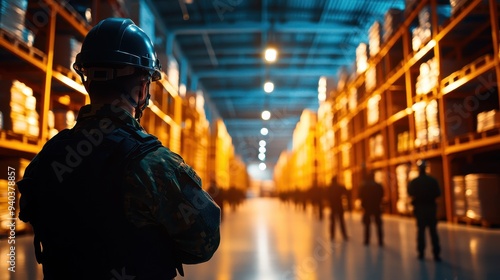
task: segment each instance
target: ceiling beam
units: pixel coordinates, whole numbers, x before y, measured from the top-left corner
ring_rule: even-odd
[[[219,65],[251,65],[258,64],[259,66],[263,63],[262,58],[250,57],[224,57],[216,59]],[[309,58],[308,65],[327,65],[340,66],[345,65],[345,59],[341,57],[338,58],[322,57],[320,58]],[[302,64],[306,63],[306,59],[302,58],[295,57],[293,58],[283,58],[276,62],[275,65],[284,64]],[[205,57],[200,59],[191,59],[191,67],[201,66],[205,65],[210,66],[214,65],[212,57],[208,58]]]
[[[255,89],[247,90],[237,89],[231,90],[228,89],[224,90],[210,90],[210,95],[213,100],[223,98],[229,98],[240,101],[247,100],[253,98],[262,98],[265,94],[263,89]],[[269,96],[270,99],[273,99],[283,97],[291,97],[295,98],[316,96],[318,92],[316,88],[307,89],[301,88],[281,88],[279,89],[275,89]]]
[[[242,127],[255,127],[259,126],[274,127],[283,127],[283,125],[290,126],[288,125],[296,126],[297,122],[300,118],[299,116],[281,116],[278,118],[271,118],[270,120],[264,121],[260,119],[245,119],[239,118],[225,119],[224,122],[227,127],[235,127],[233,126]]]
[[[245,22],[231,23],[225,22],[212,24],[198,25],[189,25],[179,26],[171,28],[172,32],[176,35],[196,35],[205,33],[214,34],[245,33],[259,33],[265,30],[273,30],[273,32],[292,33],[314,33],[337,34],[348,34],[353,32],[353,25],[338,23],[315,23],[298,21],[296,22],[279,23],[261,22]]]
[[[255,47],[239,45],[235,45],[227,44],[222,47],[215,44],[213,44],[214,49],[218,55],[241,55],[256,54],[259,56],[261,56],[263,50]],[[332,44],[332,48],[320,48],[314,51],[316,55],[319,55],[344,56],[352,55],[344,49],[339,48],[335,45]],[[309,46],[300,46],[296,45],[293,47],[289,47],[285,46],[279,46],[278,52],[280,53],[280,57],[284,54],[301,54],[299,53],[307,54],[309,50]],[[184,54],[190,57],[195,56],[206,56],[207,54],[206,50],[198,47],[188,48],[187,47],[183,49]],[[356,47],[354,44],[347,47]],[[356,52],[353,50],[353,54]]]
[[[294,68],[278,69],[274,68],[269,70],[268,72],[270,76],[300,76],[304,77],[317,76],[317,77],[335,75],[338,67],[331,66],[327,67],[314,67]],[[206,70],[196,71],[196,75],[201,79],[219,77],[227,78],[228,77],[238,77],[242,78],[252,76],[258,76],[262,75],[262,70],[257,68],[253,69],[243,68],[241,69],[224,69]]]

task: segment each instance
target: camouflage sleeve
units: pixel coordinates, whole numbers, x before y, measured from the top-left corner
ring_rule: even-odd
[[[131,192],[132,197],[126,200],[130,201],[134,200],[138,203],[130,205],[128,216],[135,225],[140,226],[149,224],[162,225],[175,245],[176,254],[182,263],[197,263],[206,261],[211,258],[219,244],[219,234],[220,210],[210,197],[194,180],[190,180],[189,173],[195,171],[183,168],[187,166],[180,157],[165,148],[161,148],[148,155],[134,166],[139,170],[127,174],[129,185],[141,186],[146,189],[144,194]]]

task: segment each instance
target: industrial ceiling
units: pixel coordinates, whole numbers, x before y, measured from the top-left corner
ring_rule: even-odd
[[[405,9],[405,0],[345,0],[320,0],[316,1],[298,0],[267,0],[255,1],[233,0],[151,0],[154,14],[171,37],[165,39],[166,45],[179,61],[180,68],[188,68],[187,88],[203,91],[207,103],[215,108],[212,118],[222,118],[232,139],[235,150],[249,166],[258,163],[259,141],[263,139],[267,141],[265,162],[271,171],[281,152],[291,147],[292,134],[303,110],[307,108],[318,111],[318,82],[321,76],[335,79],[342,67],[353,73],[357,47],[361,42],[368,43],[368,30],[376,20],[383,25],[385,13],[391,8]],[[264,50],[269,46],[276,47],[279,56],[274,64],[263,60]],[[263,84],[267,81],[274,82],[274,91],[269,94],[264,91]],[[271,111],[271,118],[265,122],[261,117],[262,110]],[[259,131],[265,126],[270,133],[263,137]]]

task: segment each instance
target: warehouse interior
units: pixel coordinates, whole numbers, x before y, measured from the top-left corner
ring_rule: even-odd
[[[344,203],[354,210],[359,210],[358,187],[366,171],[374,172],[376,180],[384,186],[384,213],[392,217],[412,217],[412,207],[407,192],[407,183],[418,174],[416,160],[427,160],[429,173],[438,180],[442,193],[438,201],[438,218],[445,223],[495,231],[500,223],[500,65],[499,0],[425,0],[335,1],[266,0],[256,1],[230,0],[0,0],[0,169],[16,168],[16,180],[21,180],[24,169],[46,142],[60,131],[73,126],[80,107],[91,102],[72,65],[86,34],[100,20],[110,17],[129,17],[148,34],[154,44],[162,66],[162,80],[151,85],[151,101],[140,124],[197,171],[206,189],[212,181],[221,189],[234,194],[230,206],[250,197],[278,197],[286,201],[313,204],[311,194],[316,190],[326,190],[334,177],[349,190],[349,200]],[[7,191],[0,193],[0,232],[7,234],[10,216]],[[3,189],[7,189],[11,181],[5,173],[0,181]],[[29,232],[29,225],[18,224],[18,232]]]

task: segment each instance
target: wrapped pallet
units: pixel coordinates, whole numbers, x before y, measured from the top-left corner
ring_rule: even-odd
[[[454,214],[458,217],[465,217],[467,208],[466,204],[465,183],[465,177],[463,176],[453,176],[452,180],[453,184],[453,191],[452,189],[453,197]]]
[[[492,174],[469,174],[465,176],[466,211],[466,216],[469,218],[492,224],[500,224],[500,204],[498,203],[500,200],[500,181],[498,175]]]
[[[413,111],[414,111],[415,125],[416,138],[415,141],[415,147],[418,147],[423,146],[427,144],[427,133],[428,135],[426,120],[426,102],[424,101],[423,101],[415,103],[412,107]]]
[[[70,70],[74,71],[72,66],[75,61],[77,55],[81,50],[82,43],[76,39],[73,35],[63,34],[57,34],[55,38],[54,51],[54,65],[58,65]]]
[[[380,50],[381,40],[381,26],[379,22],[375,21],[371,27],[370,27],[368,36],[369,44],[369,51],[370,57],[372,57],[376,55]]]
[[[427,135],[429,144],[430,143],[435,143],[440,141],[440,131],[438,111],[438,104],[436,100],[432,100],[427,104],[426,109],[426,113],[427,131],[428,135]]]
[[[386,13],[384,17],[383,34],[383,40],[384,42],[388,41],[391,36],[397,31],[404,21],[404,11],[399,9],[396,9],[392,8],[394,9],[389,9]]]
[[[0,0],[0,28],[6,31],[11,34],[15,35],[18,39],[23,40],[24,35],[26,31],[25,25],[24,25],[27,6],[27,0]]]
[[[37,137],[39,133],[38,114],[36,111],[36,99],[33,95],[33,90],[23,83],[16,80],[0,80],[0,110],[3,116],[3,129],[6,130],[11,131],[17,134],[33,136]]]
[[[477,119],[477,132],[483,132],[498,127],[500,124],[500,114],[498,110],[489,110],[491,111],[487,111],[479,113],[478,112]]]
[[[356,71],[358,74],[362,73],[367,69],[368,65],[368,61],[367,44],[365,43],[360,43],[357,48],[356,51]]]

